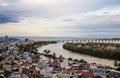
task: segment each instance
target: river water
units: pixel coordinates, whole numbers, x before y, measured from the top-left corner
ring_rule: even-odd
[[[56,53],[56,56],[60,56],[61,55],[66,58],[69,58],[70,57],[74,59],[79,59],[77,60],[83,59],[90,63],[96,62],[97,64],[108,65],[113,67],[114,63],[114,60],[111,60],[99,58],[87,55],[83,55],[83,54],[76,53],[63,49],[62,47],[64,43],[58,43],[56,44],[51,44],[38,48],[38,50],[40,53],[44,53],[42,52],[47,49],[51,51],[50,53],[52,53],[50,54]]]

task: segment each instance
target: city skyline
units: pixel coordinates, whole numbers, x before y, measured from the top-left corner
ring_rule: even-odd
[[[72,0],[63,0],[65,1],[57,0],[0,0],[0,36],[6,36],[4,35],[13,36],[32,36],[37,37],[41,36],[58,37],[78,37],[97,38],[120,38],[120,1],[118,0]]]

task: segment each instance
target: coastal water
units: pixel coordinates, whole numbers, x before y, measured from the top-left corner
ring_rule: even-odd
[[[51,53],[56,53],[56,56],[60,56],[61,55],[66,58],[72,57],[74,59],[79,59],[77,60],[82,59],[83,59],[90,63],[97,62],[95,63],[100,64],[112,66],[114,65],[114,60],[103,59],[101,58],[94,57],[87,55],[80,54],[78,53],[74,53],[64,49],[62,47],[64,43],[59,43],[55,44],[50,44],[39,48],[38,50],[41,54],[44,50],[48,49],[52,51],[49,53],[53,54]]]

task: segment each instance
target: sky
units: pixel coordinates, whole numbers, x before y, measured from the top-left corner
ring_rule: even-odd
[[[120,0],[0,0],[0,36],[6,36],[4,35],[13,36],[22,36],[33,37],[31,36],[38,37],[42,36],[57,37],[76,37],[95,38],[120,38]]]

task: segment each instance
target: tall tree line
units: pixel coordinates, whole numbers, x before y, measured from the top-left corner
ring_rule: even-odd
[[[93,43],[81,44],[81,46],[77,46],[80,44],[74,43],[67,43],[63,45],[63,48],[70,51],[79,53],[93,56],[102,58],[106,58],[111,59],[120,60],[120,50],[113,50],[109,49],[99,48],[94,47],[94,44],[97,44],[95,43]],[[91,47],[85,47],[85,45],[89,45]],[[107,43],[105,44],[99,44],[102,45],[109,45]],[[118,44],[115,45],[120,46]]]

